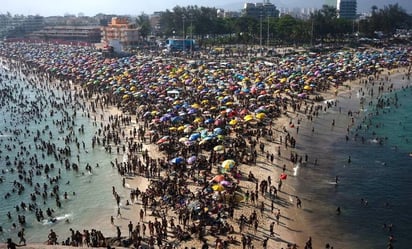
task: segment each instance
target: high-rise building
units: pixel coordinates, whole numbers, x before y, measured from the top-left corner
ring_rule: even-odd
[[[352,20],[356,19],[357,13],[357,1],[355,0],[338,0],[337,3],[337,8],[339,16],[339,18],[347,19]]]
[[[337,0],[325,0],[324,5],[326,5],[332,7],[337,8]]]
[[[134,23],[130,23],[129,18],[113,17],[110,23],[106,26],[101,28],[102,43],[108,44],[112,41],[117,41],[124,47],[135,45],[139,42],[140,37],[139,34],[139,30]]]
[[[264,18],[269,17],[277,17],[279,16],[279,12],[274,4],[270,3],[269,0],[264,0],[263,2],[255,3],[245,3],[242,11],[243,15],[251,17],[258,19],[262,17]]]

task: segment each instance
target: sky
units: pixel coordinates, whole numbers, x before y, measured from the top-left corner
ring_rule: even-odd
[[[58,15],[73,14],[77,15],[81,13],[88,16],[93,16],[99,13],[123,15],[139,15],[143,13],[147,14],[151,14],[156,11],[163,11],[167,9],[171,10],[177,5],[183,7],[191,5],[210,7],[222,8],[226,10],[233,10],[238,11],[242,9],[245,2],[259,2],[264,0],[0,0],[1,5],[0,9],[0,13],[4,14],[8,12],[12,14],[35,15],[49,16]],[[408,13],[412,13],[412,0],[358,0],[358,12],[369,11],[371,6],[375,5],[379,8],[383,8],[385,5],[399,3]],[[311,7],[320,8],[325,0],[269,0],[278,7]]]

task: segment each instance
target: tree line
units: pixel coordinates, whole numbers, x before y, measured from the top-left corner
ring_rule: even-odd
[[[398,29],[412,29],[412,17],[398,4],[391,4],[380,9],[372,5],[370,16],[357,20],[349,20],[338,18],[337,9],[326,5],[311,14],[309,18],[305,20],[288,15],[277,17],[252,18],[247,16],[223,18],[218,17],[216,8],[192,6],[184,7],[177,6],[160,14],[158,27],[151,27],[148,16],[142,14],[137,19],[137,23],[140,28],[143,38],[153,34],[160,37],[180,37],[193,38],[205,43],[224,44],[258,44],[267,45],[290,44],[300,45],[333,42],[333,43],[346,41],[352,37],[374,37],[377,31],[390,35],[394,34]]]

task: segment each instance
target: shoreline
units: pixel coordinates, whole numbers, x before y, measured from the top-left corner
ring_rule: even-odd
[[[337,203],[335,204],[333,200],[319,199],[312,193],[318,189],[329,188],[330,196],[336,195],[340,190],[345,191],[345,175],[339,175],[337,167],[326,165],[334,160],[336,164],[349,165],[348,161],[351,156],[350,154],[344,154],[336,155],[333,150],[335,143],[345,143],[345,135],[346,137],[346,143],[356,141],[356,136],[355,128],[361,125],[365,122],[365,118],[373,112],[377,99],[388,93],[395,91],[401,91],[404,87],[411,86],[411,81],[405,78],[406,68],[393,70],[386,70],[381,73],[378,78],[374,80],[374,87],[369,83],[366,85],[358,80],[356,84],[351,84],[352,89],[329,99],[337,103],[319,114],[319,119],[312,121],[305,119],[299,137],[297,137],[298,143],[302,146],[298,146],[297,153],[307,153],[312,160],[306,165],[300,165],[299,169],[301,177],[308,177],[313,180],[318,179],[316,182],[311,183],[301,178],[301,183],[304,186],[297,186],[297,192],[301,192],[309,207],[305,215],[306,220],[305,225],[307,230],[314,230],[313,236],[315,248],[323,247],[326,243],[338,248],[345,248],[354,247],[352,240],[346,241],[339,239],[339,230],[331,230],[322,232],[322,229],[328,229],[324,224],[333,224],[333,222],[323,222],[318,219],[321,217],[339,222],[340,211],[345,212],[345,207],[349,208],[349,203]],[[378,92],[379,82],[385,84],[385,90],[378,95],[372,96],[365,96],[365,103],[372,102],[367,107],[373,110],[364,110],[359,92],[360,88],[374,88],[376,93]],[[336,242],[323,236],[325,234],[336,237]],[[320,175],[325,176],[329,175],[329,178],[316,178]],[[339,206],[339,215],[337,215],[336,210]],[[348,115],[349,111],[354,114]],[[316,156],[316,163],[313,161]],[[362,248],[359,245],[355,248]],[[314,128],[315,132],[310,130]],[[320,208],[321,204],[325,206]],[[369,146],[373,146],[372,142]],[[334,154],[336,158],[332,157]]]
[[[303,224],[299,223],[289,222],[288,219],[295,221],[299,216],[296,212],[294,198],[296,194],[286,194],[293,191],[295,186],[286,183],[284,191],[279,193],[279,197],[281,197],[281,204],[293,207],[288,208],[282,208],[281,213],[281,221],[285,222],[283,226],[288,229],[279,228],[282,230],[275,229],[276,236],[274,240],[269,240],[269,249],[273,246],[277,247],[282,246],[286,247],[286,244],[291,244],[296,243],[302,248],[308,236],[298,236],[290,230],[298,230]],[[293,173],[293,165],[287,158],[291,151],[284,149],[282,144],[281,151],[282,157],[275,159],[274,164],[278,166],[273,169],[265,158],[265,153],[258,153],[257,164],[252,166],[245,164],[240,164],[239,169],[246,174],[251,169],[255,170],[253,172],[259,180],[266,179],[267,175],[267,171],[273,173],[272,179],[277,179],[281,172],[281,165],[287,164],[287,172],[290,177]],[[263,238],[267,233],[268,223],[266,219],[275,220],[273,213],[268,214],[267,209],[270,209],[270,203],[268,199],[265,199],[265,209],[263,219],[262,224],[259,224],[258,238]],[[291,118],[294,123],[298,123],[295,117],[285,117],[283,114],[275,123],[273,130],[277,130],[277,136],[282,131],[284,127],[288,127],[285,131],[295,132],[295,128],[290,128],[289,124]],[[138,221],[138,212],[140,205],[133,205],[131,209],[125,213],[125,218],[119,224],[115,223],[123,228],[123,233],[126,233],[128,220]],[[127,179],[126,181],[130,188],[138,187],[140,190],[144,190],[146,183],[140,180],[145,179],[138,175],[135,179]],[[279,137],[275,137],[278,139],[276,144],[272,144],[272,142],[262,139],[264,144],[268,146],[273,145],[269,149],[273,154],[277,150],[276,146],[279,146],[280,142]],[[255,186],[253,182],[241,180],[240,187],[246,189],[253,190]],[[145,144],[143,148],[148,148],[150,154],[156,154],[156,145],[151,145]],[[243,210],[239,212],[250,212],[254,209],[259,209],[248,204],[248,208],[242,207],[247,210]],[[335,93],[331,90],[324,95],[332,97]],[[213,243],[213,237],[207,237],[210,247]],[[247,228],[248,232],[253,234],[253,228]],[[261,240],[257,238],[256,245],[260,244]],[[237,240],[240,241],[239,234],[236,233]],[[235,218],[239,215],[235,209]],[[287,113],[292,113],[290,107]],[[131,127],[125,129],[129,132]],[[132,126],[138,125],[132,122]],[[346,93],[339,93],[338,96]],[[286,133],[281,133],[282,137]],[[189,242],[187,246],[192,246]],[[285,180],[288,183],[290,179]],[[118,113],[115,109],[113,112]],[[300,114],[297,119],[301,118]],[[300,235],[300,232],[295,233]],[[231,223],[235,225],[237,223]],[[234,246],[231,244],[231,248]],[[194,244],[198,246],[199,244]]]

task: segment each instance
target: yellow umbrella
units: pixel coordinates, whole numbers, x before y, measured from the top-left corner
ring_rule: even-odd
[[[191,107],[196,109],[200,108],[200,105],[197,103],[195,103],[191,105]]]
[[[219,184],[216,184],[212,186],[212,189],[215,191],[219,191],[219,192],[224,190],[224,187],[223,186]]]
[[[182,131],[187,127],[183,125],[181,127],[180,125],[177,129],[178,131]]]
[[[169,131],[176,131],[178,129],[175,127],[169,127]]]
[[[250,121],[254,119],[253,115],[249,115],[251,114],[247,115],[244,117],[245,122],[246,121]]]
[[[258,113],[257,115],[256,113],[256,118],[260,120],[264,119],[266,116],[266,114],[264,113]]]
[[[233,119],[229,121],[229,124],[233,126],[237,124],[238,123],[237,119]]]
[[[198,123],[200,123],[204,120],[200,117],[197,117],[193,122]]]
[[[218,145],[214,147],[213,150],[216,151],[222,151],[226,148],[222,145]]]
[[[311,86],[307,85],[305,85],[303,89],[306,90],[311,90],[312,89]]]
[[[221,165],[222,168],[226,170],[228,170],[232,169],[235,165],[236,164],[234,160],[230,159],[223,161]]]

